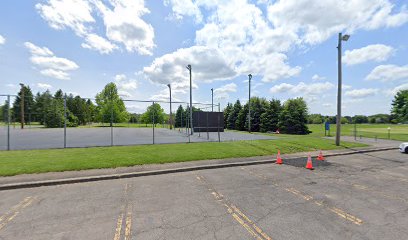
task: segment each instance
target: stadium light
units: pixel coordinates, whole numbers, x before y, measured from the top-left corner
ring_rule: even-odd
[[[190,121],[191,135],[193,135],[193,123],[192,114],[193,116],[192,112],[193,110],[192,99],[192,68],[190,64],[185,67],[189,70],[190,82]]]
[[[250,104],[251,94],[251,84],[252,74],[250,74],[248,75],[249,79],[249,92],[248,107],[249,110],[248,115],[248,130],[250,134],[251,131],[251,108]]]
[[[172,118],[172,99],[171,90],[171,86],[172,85],[168,84],[167,85],[169,89],[170,97],[170,130],[172,130],[172,121],[173,123]]]
[[[211,88],[212,102],[212,106],[211,104],[212,108],[212,113],[213,111],[213,88]]]
[[[342,33],[339,33],[338,44],[337,48],[338,50],[338,87],[337,104],[337,108],[336,129],[336,137],[335,142],[337,147],[338,146],[340,145],[341,125],[341,111],[342,103],[341,105],[342,97],[342,41],[347,41],[350,37],[350,35],[342,35]]]

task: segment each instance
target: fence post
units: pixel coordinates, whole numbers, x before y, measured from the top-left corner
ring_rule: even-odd
[[[200,117],[200,111],[198,111],[198,122],[197,120],[198,127],[199,137],[201,137],[200,132],[201,132],[200,129],[200,120],[199,115]]]
[[[218,117],[218,123],[217,127],[218,137],[218,142],[220,142],[220,116],[219,112],[217,113]]]
[[[64,148],[66,148],[66,124],[67,118],[66,103],[66,93],[64,96]]]
[[[10,150],[10,95],[8,95],[7,98],[8,103],[7,116],[7,124],[8,122],[7,127],[7,150]]]
[[[113,146],[113,106],[111,106],[111,116],[110,120],[111,134],[111,146]]]
[[[154,102],[152,102],[152,116],[153,130],[153,144],[155,144],[155,125],[154,116],[155,118],[154,111]]]
[[[187,124],[186,128],[186,132],[188,135],[188,142],[190,143],[191,142],[190,137],[190,131],[188,130],[190,126],[190,121],[186,119],[187,120],[186,123],[187,121],[186,126]],[[187,110],[188,108],[190,112],[191,110],[191,108],[190,110],[189,105],[187,105]],[[191,121],[191,118],[190,119]]]
[[[208,125],[208,110],[206,113],[206,126],[207,136],[207,140],[209,140],[209,136]]]

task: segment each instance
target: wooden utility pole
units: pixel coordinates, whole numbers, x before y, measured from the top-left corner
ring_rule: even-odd
[[[24,117],[25,113],[24,112],[24,102],[25,98],[24,89],[24,84],[20,83],[21,89],[20,104],[21,112],[20,110],[21,114],[21,121],[20,119],[21,125],[21,129],[24,129],[24,122],[25,124]]]

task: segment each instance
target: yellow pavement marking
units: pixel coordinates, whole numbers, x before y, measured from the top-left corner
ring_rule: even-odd
[[[119,240],[120,238],[122,226],[123,217],[123,213],[122,212],[119,216],[118,221],[117,219],[117,224],[115,233],[114,240]]]
[[[250,219],[236,206],[231,203],[221,194],[216,191],[206,180],[203,176],[196,176],[197,179],[206,185],[208,189],[214,197],[217,202],[218,202],[225,207],[226,207],[227,211],[240,225],[244,227],[253,238],[259,240],[273,240],[269,236]]]
[[[18,215],[23,209],[27,207],[34,201],[35,197],[30,197],[32,196],[28,197],[27,197],[24,199],[19,203],[11,208],[8,212],[0,217],[0,230],[2,229]]]
[[[115,231],[114,240],[120,240],[121,238],[122,233],[124,230],[124,238],[125,240],[129,240],[131,239],[131,235],[132,215],[132,209],[133,209],[131,204],[129,204],[128,193],[131,186],[130,184],[126,184],[125,186],[124,195],[124,204],[121,208],[121,212],[118,218]],[[125,226],[122,225],[125,224]]]
[[[125,240],[130,240],[131,236],[131,225],[132,213],[133,212],[129,211],[127,213],[126,223],[125,234]]]
[[[286,191],[291,193],[307,201],[309,201],[317,205],[318,206],[323,207],[331,212],[335,213],[338,216],[352,222],[353,223],[357,225],[362,225],[364,221],[338,208],[330,206],[327,204],[321,201],[314,200],[312,196],[305,194],[298,190],[292,187],[290,188],[282,187],[277,183],[273,181],[271,183],[275,186],[281,188],[282,188]],[[271,181],[272,179],[269,178],[261,173],[257,173],[251,170],[241,167],[241,169],[245,170],[251,174],[263,179]]]

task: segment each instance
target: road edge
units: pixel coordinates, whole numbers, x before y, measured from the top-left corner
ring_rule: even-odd
[[[275,163],[276,160],[271,159],[269,160],[260,160],[240,162],[232,163],[212,164],[179,168],[138,172],[123,173],[117,174],[103,175],[83,177],[74,178],[70,178],[50,180],[41,181],[25,182],[8,184],[0,185],[0,191],[19,189],[28,188],[33,188],[47,186],[61,185],[79,183],[100,181],[130,178],[158,175],[195,171],[202,170],[225,168],[234,167],[265,164]],[[396,147],[385,147],[387,148],[364,149],[353,150],[346,152],[336,153],[332,153],[326,154],[326,157],[348,155],[365,153],[372,152],[392,150],[399,149]],[[302,157],[290,157],[284,159],[298,159]]]

